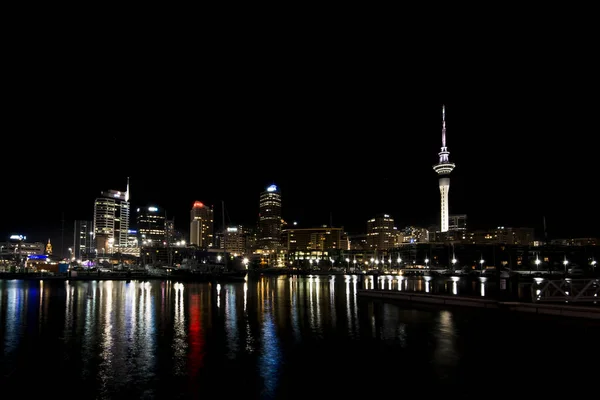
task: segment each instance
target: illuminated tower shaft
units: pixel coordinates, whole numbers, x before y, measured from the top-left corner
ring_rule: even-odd
[[[441,232],[447,232],[449,228],[449,211],[448,196],[450,185],[450,180],[449,175],[455,167],[455,165],[449,161],[449,152],[446,146],[446,137],[445,114],[445,105],[442,108],[442,118],[443,122],[442,127],[442,145],[440,153],[438,153],[439,157],[439,163],[433,166],[434,171],[439,175],[439,184],[441,200],[440,206],[441,208],[441,221],[440,228]]]

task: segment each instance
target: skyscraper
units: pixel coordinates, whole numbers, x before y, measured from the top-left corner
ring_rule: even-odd
[[[380,214],[367,221],[367,242],[369,249],[376,250],[389,250],[396,246],[398,237],[397,227],[394,226],[394,219],[388,214]]]
[[[279,189],[276,185],[272,184],[260,195],[259,208],[259,226],[258,245],[260,249],[270,251],[275,251],[279,248],[281,241],[282,215],[282,206],[281,193]]]
[[[73,250],[73,255],[76,259],[85,260],[95,257],[95,244],[93,238],[93,234],[92,221],[76,220],[74,223]]]
[[[214,223],[214,209],[205,205],[199,201],[195,201],[191,210],[190,231],[190,244],[198,246],[199,248],[206,249],[213,247],[214,241],[213,237]]]
[[[94,238],[98,252],[107,253],[111,253],[115,251],[115,247],[127,247],[130,213],[129,190],[129,177],[127,183],[127,188],[125,192],[110,190],[101,192],[101,197],[96,199],[94,205]]]
[[[149,207],[137,208],[137,224],[140,243],[142,244],[142,247],[163,247],[167,245],[167,236],[166,211],[156,206],[147,206]]]
[[[446,146],[446,135],[445,112],[445,107],[443,104],[442,109],[442,144],[441,151],[438,153],[439,157],[439,163],[433,166],[434,171],[439,175],[439,184],[441,199],[441,217],[440,232],[446,232],[449,230],[449,214],[448,195],[450,184],[450,180],[449,175],[455,167],[455,164],[449,161],[449,152]]]

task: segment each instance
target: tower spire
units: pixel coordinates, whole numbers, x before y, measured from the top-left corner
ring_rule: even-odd
[[[443,119],[442,128],[442,147],[445,148],[446,146],[446,134],[445,115],[445,105],[443,105],[442,108],[442,121]]]

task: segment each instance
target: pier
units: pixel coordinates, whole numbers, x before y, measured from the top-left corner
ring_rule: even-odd
[[[359,289],[357,293],[359,297],[377,299],[387,301],[397,301],[411,303],[435,305],[451,307],[470,307],[509,311],[510,312],[519,312],[560,316],[594,319],[600,320],[600,307],[595,305],[581,306],[577,305],[563,304],[530,303],[511,301],[500,301],[495,299],[461,296],[452,296],[422,293],[399,292],[382,289]]]

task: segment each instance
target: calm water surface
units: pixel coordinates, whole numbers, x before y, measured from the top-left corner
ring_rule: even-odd
[[[502,314],[487,310],[420,308],[357,299],[356,290],[369,284],[355,277],[278,277],[249,278],[246,283],[221,284],[147,281],[98,281],[82,282],[0,281],[0,391],[16,389],[20,396],[57,395],[63,398],[250,398],[345,398],[400,397],[411,394],[474,397],[496,393],[550,393],[557,385],[589,385],[589,380],[600,378],[597,361],[599,357],[600,324],[581,320],[556,320],[521,314]]]

